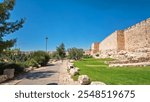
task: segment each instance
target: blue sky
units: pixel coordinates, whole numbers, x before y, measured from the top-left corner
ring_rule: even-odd
[[[25,51],[36,50],[45,50],[45,37],[48,36],[48,50],[55,50],[56,46],[63,42],[65,44],[66,48],[75,47],[87,49],[90,48],[92,42],[99,42],[101,41],[110,34],[116,30],[119,30],[127,28],[141,21],[150,17],[150,0],[16,0],[16,4],[14,9],[11,13],[11,20],[14,21],[21,18],[27,18],[23,28],[10,35],[5,37],[5,39],[18,38],[17,44],[17,48]]]

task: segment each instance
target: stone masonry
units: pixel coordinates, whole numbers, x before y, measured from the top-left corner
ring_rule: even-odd
[[[140,52],[140,53],[142,52],[147,54],[149,53],[150,55],[150,18],[148,19],[143,21],[124,30],[120,30],[116,31],[103,40],[100,44],[99,42],[99,51],[101,56],[99,57],[109,57],[113,55],[115,55],[122,51],[131,52],[137,52],[135,53]],[[97,52],[98,47],[92,47],[93,48],[92,51],[96,51]],[[91,53],[92,55],[94,54],[92,53]],[[93,46],[93,44],[91,45]]]
[[[147,48],[150,48],[150,18],[148,19],[143,21],[131,27],[128,27],[130,28],[124,30],[125,40],[125,50],[130,51],[134,51]]]
[[[104,51],[111,50],[116,51],[120,50],[124,50],[124,36],[123,32],[125,31],[119,30],[121,31],[116,31],[109,36],[101,42],[99,46],[101,52],[102,51],[103,52]]]
[[[92,44],[91,49],[91,55],[93,55],[99,52],[99,42],[96,42]]]

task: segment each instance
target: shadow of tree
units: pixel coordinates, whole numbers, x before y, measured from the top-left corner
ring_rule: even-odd
[[[54,71],[41,71],[39,72],[30,72],[23,75],[21,75],[16,78],[18,80],[26,78],[25,79],[35,80],[41,78],[46,78],[51,76],[55,74],[56,73],[58,72]]]
[[[51,64],[49,63],[45,66],[43,67],[50,66],[55,66],[55,64]]]

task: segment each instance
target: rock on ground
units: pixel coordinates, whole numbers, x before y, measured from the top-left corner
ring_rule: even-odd
[[[79,74],[79,71],[75,68],[71,69],[70,68],[70,72],[71,76],[75,76],[75,75]]]
[[[107,85],[105,83],[96,81],[95,82],[91,82],[91,85]]]
[[[15,69],[5,69],[3,74],[6,75],[7,75],[8,79],[12,79],[14,76]]]
[[[79,83],[82,85],[89,85],[91,83],[90,78],[86,75],[80,75],[78,79]]]

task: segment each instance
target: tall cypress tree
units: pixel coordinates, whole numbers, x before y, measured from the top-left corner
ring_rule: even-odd
[[[12,11],[14,7],[15,3],[15,0],[5,0],[1,3],[0,4],[0,53],[5,49],[12,47],[13,47],[14,43],[15,45],[16,39],[6,40],[2,39],[7,35],[13,33],[23,27],[24,21],[26,20],[22,19],[14,21],[10,21],[9,18],[10,20],[10,11]]]

